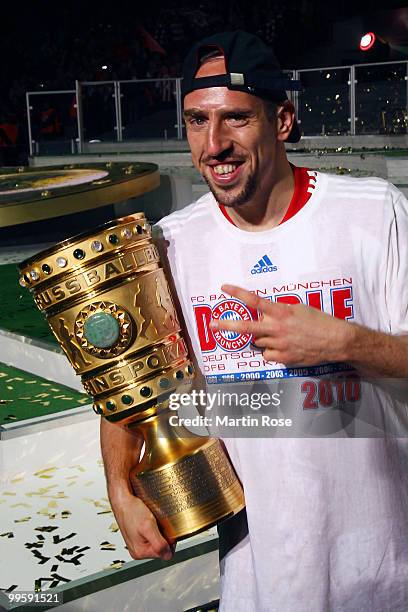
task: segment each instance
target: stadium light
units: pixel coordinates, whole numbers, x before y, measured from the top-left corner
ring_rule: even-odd
[[[365,34],[361,37],[361,38],[359,47],[361,51],[367,51],[372,48],[376,40],[376,36],[373,32],[369,32]]]

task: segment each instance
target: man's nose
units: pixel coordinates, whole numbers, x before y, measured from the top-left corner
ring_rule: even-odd
[[[216,157],[225,151],[230,149],[232,146],[232,141],[229,128],[221,121],[209,122],[207,133],[207,156]]]

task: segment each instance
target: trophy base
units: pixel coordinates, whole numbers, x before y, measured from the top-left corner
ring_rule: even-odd
[[[190,433],[189,437],[174,437],[161,440],[161,445],[155,438],[155,444],[149,447],[146,439],[146,451],[142,461],[129,475],[134,492],[149,508],[155,516],[163,535],[170,540],[180,540],[204,530],[242,510],[245,505],[243,489],[219,439],[198,437]],[[156,416],[148,421],[154,421],[161,418]],[[140,425],[142,429],[146,422]]]

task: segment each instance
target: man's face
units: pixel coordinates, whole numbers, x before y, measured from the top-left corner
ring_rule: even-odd
[[[273,120],[268,119],[264,102],[255,96],[223,87],[213,87],[194,91],[186,95],[184,102],[184,117],[187,129],[187,135],[192,155],[193,163],[203,176],[217,201],[227,206],[238,206],[249,202],[260,193],[268,194],[273,184],[273,162],[276,146],[276,126]],[[225,72],[223,59],[218,59],[203,65],[197,73],[198,77]]]

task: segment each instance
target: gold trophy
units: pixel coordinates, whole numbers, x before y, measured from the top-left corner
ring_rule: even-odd
[[[95,412],[120,426],[139,429],[145,441],[145,452],[139,464],[135,466],[130,475],[134,493],[144,501],[154,514],[164,535],[169,538],[178,540],[203,530],[241,510],[245,503],[241,485],[219,440],[195,435],[180,426],[171,426],[169,420],[174,411],[169,409],[169,396],[174,392],[185,392],[191,384],[194,374],[185,343],[180,333],[180,326],[157,250],[151,239],[151,230],[143,214],[134,214],[105,224],[90,232],[68,239],[20,264],[20,284],[31,289],[38,307],[46,316],[49,324],[72,366],[81,377],[84,388],[93,398]]]

